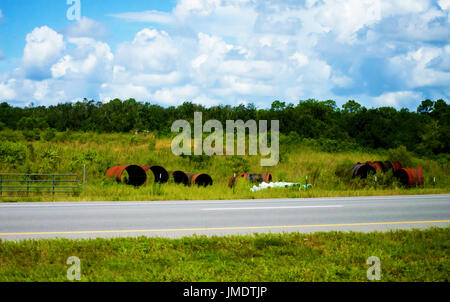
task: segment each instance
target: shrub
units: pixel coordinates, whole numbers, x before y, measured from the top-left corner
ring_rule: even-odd
[[[358,144],[343,140],[336,140],[324,138],[315,139],[305,138],[302,140],[302,144],[312,148],[316,150],[330,153],[346,151],[361,151],[363,148]]]
[[[407,150],[405,146],[402,145],[394,149],[389,149],[387,152],[389,162],[390,161],[397,161],[401,162],[402,166],[405,167],[414,167],[415,165],[413,158],[413,155],[409,152]]]
[[[248,173],[250,169],[250,167],[248,159],[242,156],[233,155],[233,156],[225,158],[228,162],[229,160],[229,165],[233,173],[239,174],[240,173]]]
[[[69,141],[74,140],[75,137],[72,131],[71,130],[67,130],[65,131],[60,133],[56,133],[55,138],[56,141],[61,142]]]
[[[287,173],[283,171],[281,171],[277,173],[277,180],[280,181],[286,181],[287,175]]]
[[[41,161],[39,167],[39,172],[42,173],[52,173],[56,172],[60,158],[60,149],[58,148],[52,147],[48,147],[40,151],[39,156],[40,154]]]
[[[353,162],[351,160],[347,159],[338,164],[336,167],[335,171],[335,175],[341,178],[347,178],[350,176],[351,179],[351,170],[353,166]]]
[[[153,137],[149,137],[148,148],[149,151],[151,152],[155,150],[156,146],[156,138],[152,136]]]
[[[144,141],[144,139],[138,135],[133,135],[130,139],[130,144],[133,145],[138,145],[143,143]]]
[[[56,130],[52,128],[48,128],[48,129],[44,131],[42,135],[42,139],[46,141],[50,141],[56,137]]]
[[[399,182],[398,179],[393,176],[393,171],[391,170],[386,171],[388,172],[382,173],[377,173],[376,175],[377,179],[376,184],[377,186],[386,188],[390,187],[399,186]]]
[[[24,164],[22,164],[19,168],[19,172],[22,173],[26,174],[30,174],[38,172],[39,168],[37,167],[35,163],[31,162],[30,160],[26,160]]]
[[[0,162],[5,164],[10,165],[15,168],[16,167],[21,164],[25,161],[27,152],[27,148],[24,144],[11,142],[7,141],[2,141],[4,142],[0,142]]]
[[[40,135],[41,137],[40,130],[37,128],[32,129],[34,130],[24,129],[22,132],[23,135],[27,141],[40,140]]]
[[[25,130],[40,129],[44,129],[48,127],[48,125],[45,120],[41,118],[27,117],[22,117],[19,121],[17,125],[19,129]]]
[[[73,155],[71,161],[69,165],[70,171],[75,171],[80,170],[85,163],[87,165],[87,169],[94,172],[96,174],[104,174],[107,170],[112,164],[111,158],[107,156],[102,156],[95,150],[90,148],[80,153]]]
[[[23,136],[21,133],[21,132],[9,130],[5,130],[0,133],[0,141],[6,141],[17,142],[21,140],[23,140]]]
[[[437,161],[440,166],[444,168],[448,168],[450,164],[450,154],[442,153],[437,156]]]
[[[32,143],[27,143],[28,155],[29,156],[27,156],[29,160],[34,161],[36,160],[36,155],[34,147]]]
[[[200,155],[193,155],[195,154],[187,155],[181,154],[181,158],[186,159],[186,157],[189,161],[189,165],[193,166],[193,167],[198,169],[202,168],[206,166],[210,163],[212,157],[204,154]]]

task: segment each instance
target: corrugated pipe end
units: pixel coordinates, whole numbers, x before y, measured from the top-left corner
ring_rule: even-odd
[[[416,168],[401,168],[394,172],[394,176],[397,177],[402,184],[410,187],[422,185],[424,184],[422,170],[421,166]]]
[[[149,170],[153,173],[154,177],[154,182],[157,183],[165,183],[168,181],[169,177],[169,175],[166,169],[161,166],[142,166],[142,169],[147,172]]]
[[[188,177],[189,181],[189,185],[193,185],[194,184],[199,186],[203,186],[205,187],[213,184],[213,182],[212,178],[208,174],[196,173],[191,173],[185,172],[185,173]]]
[[[211,177],[207,174],[197,174],[191,178],[191,183],[195,184],[199,186],[203,186],[205,187],[213,184],[213,181]]]
[[[375,174],[376,172],[376,168],[366,163],[362,164],[360,163],[358,163],[354,165],[351,171],[352,171],[352,176],[355,177],[359,177],[363,179],[367,178],[368,174],[371,173]]]
[[[146,183],[147,177],[145,170],[141,167],[136,165],[124,165],[120,166],[114,166],[108,169],[104,177],[111,178],[115,178],[117,182],[124,182],[129,185],[137,186],[141,186]],[[123,172],[126,171],[128,175],[128,178],[123,178]]]
[[[402,168],[402,166],[400,162],[393,162],[387,161],[383,162],[379,161],[371,161],[373,162],[367,161],[369,162],[361,163],[359,162],[355,164],[354,165],[351,171],[353,177],[367,178],[368,173],[374,173],[372,174],[386,172],[390,170],[394,172]]]
[[[189,177],[182,171],[170,171],[169,173],[169,177],[171,177],[176,184],[180,184],[189,185]]]

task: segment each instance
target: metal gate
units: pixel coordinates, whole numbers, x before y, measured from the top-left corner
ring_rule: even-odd
[[[43,194],[62,195],[71,195],[69,194],[78,195],[80,192],[80,184],[78,175],[74,174],[24,174],[4,173],[0,175],[0,197],[27,197],[31,195]]]

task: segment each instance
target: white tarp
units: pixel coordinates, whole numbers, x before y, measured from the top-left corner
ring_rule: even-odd
[[[289,187],[295,185],[302,185],[299,183],[279,182],[271,182],[269,183],[263,182],[258,185],[253,186],[250,190],[253,192],[269,188],[278,187]],[[304,190],[305,189],[312,186],[309,184],[307,185],[303,185],[301,186]]]

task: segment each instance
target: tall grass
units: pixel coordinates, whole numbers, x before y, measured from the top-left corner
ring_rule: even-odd
[[[434,160],[425,158],[418,158],[409,153],[406,153],[408,163],[414,166],[422,166],[425,183],[424,187],[408,189],[401,186],[392,178],[377,174],[377,182],[372,176],[365,180],[351,179],[345,167],[351,168],[351,163],[378,160],[391,160],[392,152],[380,150],[366,151],[360,150],[328,153],[306,144],[281,139],[280,151],[281,155],[279,164],[273,167],[260,167],[260,156],[250,156],[236,157],[222,156],[182,157],[171,154],[171,138],[159,138],[151,132],[137,135],[113,133],[101,134],[90,132],[85,133],[68,131],[56,133],[54,137],[27,142],[20,131],[3,130],[0,134],[4,147],[0,153],[0,172],[31,173],[75,173],[82,177],[83,165],[86,164],[87,187],[86,194],[75,197],[55,197],[55,200],[171,200],[257,198],[341,196],[448,193],[450,189],[450,171],[448,163],[441,164]],[[208,173],[213,179],[214,185],[206,188],[193,186],[187,187],[171,183],[155,186],[149,181],[147,185],[138,188],[116,183],[103,177],[110,166],[126,164],[147,165],[160,165],[169,170]],[[236,172],[245,172],[253,173],[271,173],[274,181],[286,181],[313,184],[313,188],[307,191],[295,189],[272,189],[256,192],[250,192],[251,185],[245,182],[233,190],[227,187],[228,179]],[[52,198],[48,196],[34,196],[24,200],[37,201]],[[401,157],[407,150],[401,150],[395,155]],[[335,175],[340,169],[344,169],[344,175]],[[3,201],[19,200],[3,198]]]

